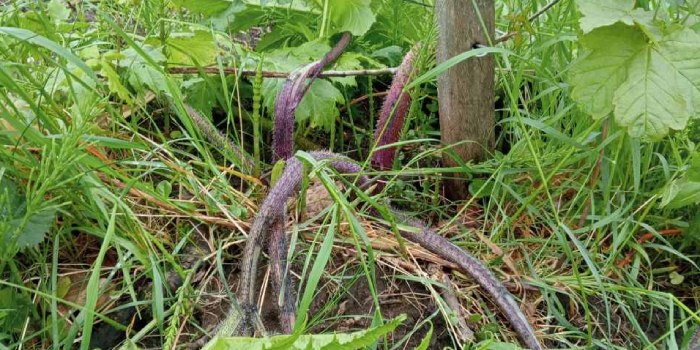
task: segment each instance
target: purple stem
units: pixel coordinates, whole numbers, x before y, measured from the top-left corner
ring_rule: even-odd
[[[273,236],[268,245],[273,263],[273,286],[284,286],[284,293],[283,304],[280,308],[280,319],[283,330],[291,332],[294,323],[295,311],[295,299],[289,278],[281,279],[286,270],[287,248],[284,226],[287,217],[286,206],[287,200],[298,193],[302,176],[303,165],[297,158],[289,158],[282,174],[261,205],[252,225],[244,248],[239,289],[239,300],[241,309],[244,314],[237,334],[245,335],[249,334],[251,325],[257,316],[257,309],[255,304],[257,264],[264,240],[269,236]],[[338,159],[331,162],[332,166],[340,172],[357,174],[361,173],[361,167],[344,157],[330,152],[318,151],[309,153],[314,159],[319,160],[334,158]],[[364,175],[357,181],[364,184],[370,180]],[[275,297],[279,297],[280,287],[275,292]]]
[[[410,94],[404,90],[413,72],[415,57],[420,46],[417,44],[405,56],[393,80],[388,93],[381,108],[374,138],[377,147],[385,146],[397,142],[411,101]],[[380,170],[386,170],[391,168],[396,152],[395,147],[390,147],[379,150],[375,150],[372,157],[372,166]]]
[[[350,32],[344,32],[340,40],[336,44],[324,57],[317,61],[311,63],[294,73],[289,75],[278,95],[275,104],[275,121],[273,133],[273,142],[272,146],[273,154],[273,162],[290,158],[293,151],[294,115],[296,109],[313,82],[323,69],[327,65],[339,57],[349,42],[351,37]],[[308,83],[305,82],[309,79]]]
[[[421,229],[421,234],[400,230],[400,235],[411,241],[458,266],[460,270],[472,277],[492,297],[523,342],[532,349],[542,349],[530,324],[509,292],[484,264],[474,257],[424,225],[391,207],[393,213],[400,221]],[[285,204],[289,198],[298,193],[303,167],[301,161],[290,157],[280,178],[263,202],[252,226],[244,251],[244,262],[241,275],[241,289],[240,296],[241,308],[245,313],[242,323],[245,330],[256,315],[255,298],[255,279],[257,262],[266,230],[273,229],[273,235],[280,234],[284,237],[284,222],[279,218],[286,218]],[[315,160],[334,159],[330,164],[338,171],[347,175],[363,173],[361,166],[346,158],[329,152],[322,151],[309,153]],[[283,323],[288,322],[291,330],[294,318],[294,298],[285,296],[279,317]],[[282,267],[272,267],[281,275],[286,269],[286,243],[275,243],[271,249],[276,251],[271,258],[277,262],[282,261]],[[356,184],[361,187],[370,181],[366,175],[360,175]],[[291,290],[290,284],[286,283],[286,290]],[[279,252],[284,252],[282,257]]]
[[[484,264],[468,253],[427,227],[421,222],[410,218],[396,209],[390,207],[394,216],[400,221],[421,229],[421,234],[404,231],[399,231],[402,236],[437,255],[455,264],[464,272],[470,275],[494,300],[513,327],[523,342],[532,349],[542,349],[529,322],[512,296],[503,285]],[[410,104],[410,95],[403,90],[412,75],[415,56],[419,47],[417,44],[404,58],[392,83],[388,94],[383,104],[375,133],[376,148],[397,142]],[[396,152],[394,146],[374,151],[372,159],[372,165],[379,170],[391,169]],[[373,214],[378,215],[377,211],[373,209]]]
[[[470,276],[483,288],[501,310],[504,315],[525,345],[531,349],[536,350],[542,349],[530,323],[511,294],[505,287],[482,262],[423,224],[422,222],[410,218],[398,210],[391,208],[392,212],[399,222],[403,222],[420,229],[422,233],[414,233],[406,231],[399,231],[403,237],[444,259],[453,263]]]

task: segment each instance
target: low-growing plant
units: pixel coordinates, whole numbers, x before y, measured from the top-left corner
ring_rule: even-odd
[[[294,113],[310,84],[305,84],[308,76],[312,82],[326,64],[337,58],[349,41],[350,36],[346,33],[331,51],[320,60],[304,67],[299,74],[291,74],[277,97],[273,141],[274,159],[286,159],[285,170],[276,181],[259,209],[248,236],[243,256],[239,305],[234,306],[228,317],[240,320],[234,333],[248,335],[252,325],[260,324],[255,305],[255,278],[260,252],[267,243],[271,259],[273,282],[276,292],[276,298],[281,300],[279,311],[283,331],[291,332],[295,322],[292,289],[288,279],[284,279],[288,249],[285,238],[284,225],[287,216],[286,203],[299,189],[303,175],[301,162],[291,157]],[[397,217],[402,222],[419,229],[418,234],[404,229],[400,230],[401,235],[446,260],[455,263],[461,270],[474,278],[490,295],[503,312],[525,344],[532,349],[542,349],[530,324],[509,292],[483,263],[434,232],[418,221],[409,219],[394,208],[389,214]],[[395,76],[377,122],[374,144],[384,149],[377,150],[371,162],[377,167],[386,169],[392,164],[396,150],[388,146],[396,142],[408,111],[411,96],[404,90],[412,76],[417,47],[407,54]],[[309,154],[314,161],[329,160],[335,170],[343,174],[354,174],[358,176],[357,184],[360,188],[367,187],[369,180],[360,166],[332,153],[314,152]],[[228,325],[232,322],[228,319],[222,322],[228,326],[223,329],[230,332]],[[221,327],[216,333],[221,335]],[[286,295],[279,295],[283,290]]]

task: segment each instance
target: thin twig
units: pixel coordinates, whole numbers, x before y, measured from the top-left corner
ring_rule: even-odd
[[[346,110],[348,106],[353,106],[354,105],[364,101],[370,98],[371,97],[383,97],[387,95],[389,91],[384,91],[382,92],[375,92],[371,94],[367,94],[352,100],[347,104],[347,106],[341,106],[339,109],[340,113]]]
[[[534,21],[552,7],[557,4],[561,0],[552,0],[534,14],[528,18],[528,22],[532,22]],[[499,43],[506,41],[510,39],[518,34],[518,32],[510,32],[498,37],[494,40],[494,44]]]
[[[256,76],[256,70],[242,69],[231,67],[226,67],[222,68],[216,67],[204,67],[200,68],[196,67],[191,67],[177,66],[175,67],[169,67],[168,72],[172,74],[195,74],[199,73],[212,74],[218,74],[222,72],[228,75],[251,76]],[[346,71],[332,70],[321,72],[317,77],[339,77],[362,76],[394,75],[397,69],[398,68],[392,67],[387,68],[356,70],[350,70]],[[266,71],[262,71],[262,76],[266,78],[287,78],[293,72]]]

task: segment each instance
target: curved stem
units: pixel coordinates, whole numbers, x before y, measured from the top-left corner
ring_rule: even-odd
[[[512,296],[503,285],[484,264],[470,254],[428,228],[423,223],[409,218],[404,214],[392,208],[392,213],[401,221],[422,230],[420,234],[399,230],[402,236],[459,267],[461,271],[475,279],[499,307],[525,345],[536,350],[542,349],[529,322]],[[255,271],[263,238],[270,228],[283,232],[283,228],[274,223],[275,218],[286,217],[286,209],[284,205],[291,196],[296,194],[299,187],[302,174],[302,165],[299,160],[292,158],[287,161],[286,168],[278,181],[262,204],[252,226],[244,251],[240,290],[240,303],[244,313],[243,330],[249,329],[250,322],[258,316],[255,304]],[[359,165],[344,157],[328,152],[310,152],[314,160],[333,159],[330,165],[342,174],[360,174],[362,169]],[[361,175],[357,183],[361,188],[370,181],[367,176]],[[282,316],[293,312],[294,306],[287,304]],[[275,244],[274,249],[286,251],[286,245]],[[290,295],[289,300],[293,303],[294,298]],[[284,288],[292,292],[287,284]],[[286,265],[286,252],[284,259]]]
[[[351,36],[348,32],[344,32],[341,38],[336,44],[324,57],[317,61],[311,63],[290,75],[285,82],[276,99],[275,104],[275,124],[273,132],[273,141],[272,145],[273,155],[273,161],[284,160],[292,156],[293,148],[294,118],[296,109],[313,82],[321,72],[324,67],[333,61],[338,58],[350,41]],[[308,83],[305,81],[309,79]]]
[[[272,236],[269,244],[273,266],[273,283],[281,287],[276,291],[283,290],[285,294],[280,314],[280,318],[285,329],[291,327],[285,324],[290,321],[293,327],[295,310],[293,292],[288,279],[281,279],[286,270],[287,248],[284,226],[287,217],[286,204],[287,200],[298,193],[302,176],[303,165],[297,158],[289,158],[284,171],[261,205],[251,227],[243,253],[241,273],[239,288],[239,304],[244,314],[237,333],[241,335],[250,334],[251,326],[257,318],[257,309],[255,303],[255,296],[257,265],[265,237]],[[361,167],[344,157],[330,152],[318,151],[309,153],[315,160],[334,159],[330,164],[341,173],[357,174],[361,172]],[[369,181],[366,176],[361,176],[359,182],[364,183]]]

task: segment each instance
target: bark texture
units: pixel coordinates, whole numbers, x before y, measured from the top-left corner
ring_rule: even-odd
[[[488,55],[484,57],[474,57],[461,62],[445,72],[438,77],[438,92],[441,141],[446,146],[461,142],[468,141],[452,148],[462,162],[482,160],[494,146],[495,113],[494,108],[494,58]],[[495,33],[495,6],[493,0],[437,0],[436,5],[438,16],[439,36],[437,58],[438,64],[479,45],[489,45],[488,37],[493,38]],[[445,179],[445,194],[452,199],[465,199],[467,194],[467,182],[458,174],[454,174],[459,178]],[[458,166],[460,161],[452,158],[451,152],[443,152],[443,165],[449,167]],[[482,26],[483,19],[486,31]]]

